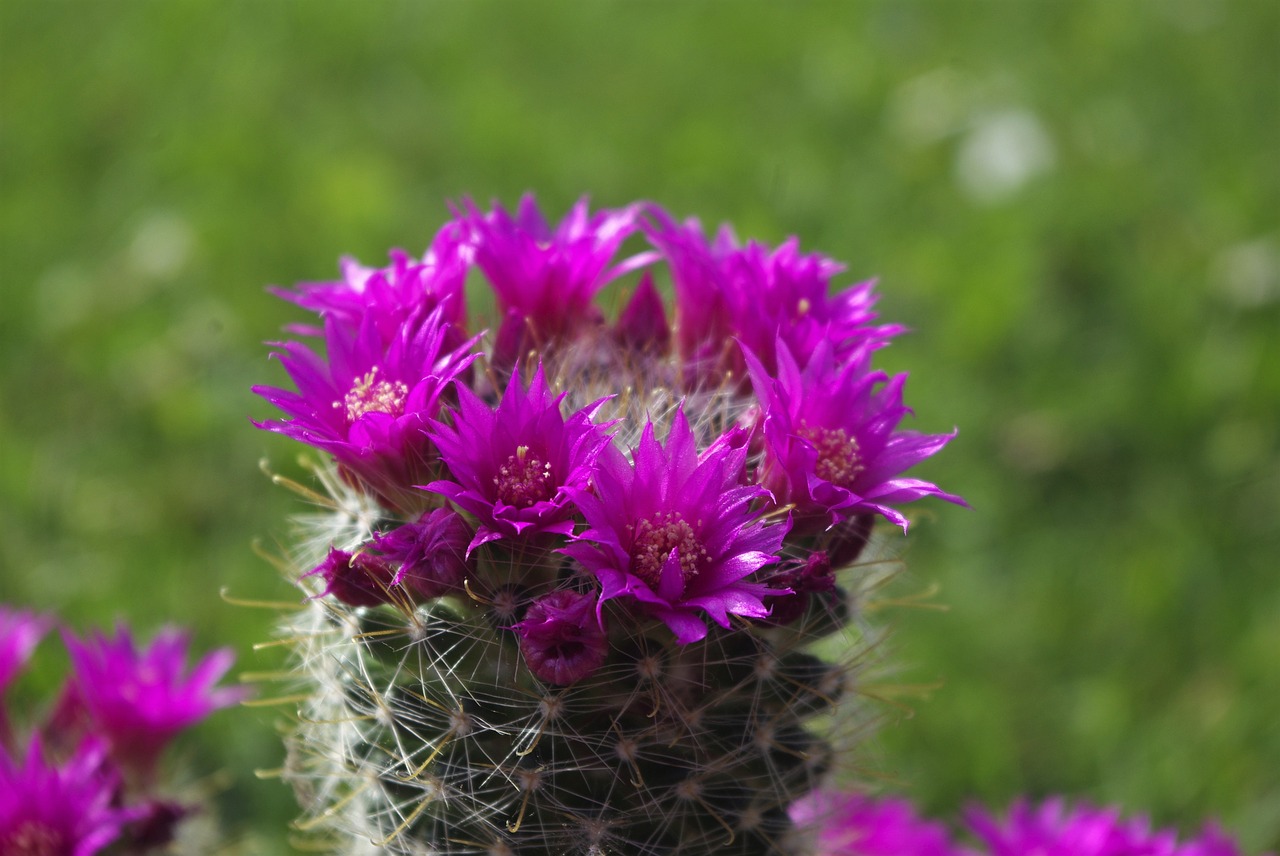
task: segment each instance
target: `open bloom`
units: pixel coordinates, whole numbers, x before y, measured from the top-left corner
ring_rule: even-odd
[[[875,513],[906,529],[908,520],[892,506],[932,495],[964,506],[964,501],[923,480],[899,477],[902,472],[941,450],[955,434],[929,435],[895,429],[910,409],[901,402],[906,373],[891,377],[870,369],[871,346],[865,346],[849,361],[839,362],[830,344],[820,343],[802,370],[786,344],[778,341],[776,378],[750,350],[743,350],[755,388],[764,410],[765,455],[758,480],[773,492],[779,504],[794,504],[797,518],[824,519],[829,523],[860,514]]]
[[[26,610],[16,610],[0,604],[0,696],[22,668],[51,623],[48,618]]]
[[[327,361],[299,342],[285,342],[277,354],[299,391],[260,386],[253,390],[293,418],[256,423],[258,427],[281,433],[330,453],[346,473],[358,479],[391,506],[403,510],[420,510],[425,496],[411,487],[434,476],[435,451],[424,431],[429,420],[438,414],[442,396],[453,380],[476,358],[467,352],[474,340],[451,350],[445,340],[451,329],[444,321],[442,306],[425,315],[415,314],[404,323],[390,344],[385,343],[375,318],[367,316],[354,331],[332,317],[325,320]]]
[[[689,368],[692,380],[715,383],[727,375],[744,382],[746,367],[733,340],[744,343],[770,371],[775,367],[775,342],[783,341],[800,360],[805,360],[824,341],[842,358],[860,344],[894,335],[904,329],[897,325],[875,325],[873,282],[865,282],[829,297],[830,280],[844,270],[844,266],[822,255],[801,253],[795,237],[772,249],[753,241],[741,246],[730,227],[724,226],[709,244],[695,219],[679,225],[661,208],[651,205],[645,231],[668,259],[673,274],[680,353]]]
[[[452,414],[452,425],[434,421],[428,431],[453,479],[433,482],[425,487],[445,496],[476,518],[479,524],[468,551],[495,539],[521,537],[541,532],[568,535],[573,531],[571,492],[586,488],[596,458],[609,439],[602,427],[591,422],[599,402],[564,418],[559,407],[564,396],[551,393],[540,364],[526,393],[517,372],[513,373],[500,403],[493,410],[463,385],[458,387],[458,410]]]
[[[1119,810],[1113,807],[1098,808],[1081,803],[1070,809],[1062,798],[1051,798],[1038,805],[1022,800],[1011,806],[1004,820],[975,806],[966,811],[967,824],[983,842],[992,856],[1240,856],[1236,844],[1211,823],[1196,837],[1179,843],[1177,831],[1171,829],[1153,830],[1145,817],[1123,818]]]
[[[676,411],[665,446],[656,439],[652,422],[648,423],[630,461],[611,444],[600,455],[592,480],[593,489],[578,488],[570,492],[590,527],[563,551],[577,559],[601,581],[601,603],[626,595],[669,626],[682,645],[705,637],[708,627],[696,613],[703,611],[721,626],[728,627],[730,614],[761,618],[769,613],[761,597],[779,592],[746,578],[777,558],[786,526],[765,524],[750,506],[768,493],[761,487],[741,484],[739,478],[747,450],[718,444],[701,455],[683,409]]]
[[[71,692],[84,711],[90,732],[107,740],[113,758],[120,764],[148,775],[163,749],[175,735],[217,709],[238,702],[246,695],[239,687],[214,687],[230,667],[235,657],[229,648],[219,649],[198,662],[193,670],[186,675],[188,635],[173,628],[160,631],[148,648],[138,650],[127,628],[118,626],[114,638],[96,631],[82,641],[64,630],[63,636],[72,664]]]
[[[72,757],[59,766],[47,764],[39,738],[33,737],[22,761],[11,759],[0,747],[0,853],[16,856],[92,856],[118,839],[125,824],[135,819],[135,812],[115,806],[119,780],[105,762],[105,751],[102,743],[92,740],[82,744]]]
[[[644,252],[613,263],[620,246],[636,227],[636,206],[614,211],[600,211],[590,215],[587,199],[580,200],[554,230],[544,218],[531,194],[522,197],[514,217],[499,205],[485,215],[470,201],[459,221],[474,247],[474,259],[493,287],[501,320],[492,362],[508,369],[531,347],[541,347],[573,337],[579,327],[597,325],[603,318],[591,300],[599,289],[617,277],[650,263],[655,255]]]
[[[874,799],[860,795],[819,789],[795,803],[789,809],[790,818],[799,826],[817,829],[814,856],[961,856],[964,851],[952,845],[945,827],[941,824],[919,818],[908,801],[895,799]]]

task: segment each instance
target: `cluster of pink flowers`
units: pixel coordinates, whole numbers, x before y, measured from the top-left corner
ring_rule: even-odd
[[[214,710],[242,699],[242,689],[214,687],[233,661],[229,650],[217,650],[186,672],[188,637],[177,630],[163,630],[148,647],[138,650],[128,630],[119,626],[113,635],[95,632],[82,639],[65,629],[61,632],[71,663],[71,675],[42,722],[21,730],[8,718],[5,693],[53,622],[48,616],[0,605],[0,853],[18,856],[90,856],[110,846],[113,852],[142,854],[167,845],[178,825],[196,807],[159,796],[156,789],[161,756],[173,737]]]
[[[1183,839],[1173,829],[1154,829],[1145,817],[1125,818],[1116,807],[1098,808],[1081,802],[1072,807],[1059,797],[1037,803],[1019,800],[1002,817],[975,806],[966,812],[965,822],[975,842],[971,844],[955,842],[945,824],[920,818],[910,803],[900,799],[875,799],[856,794],[821,791],[791,806],[791,815],[797,823],[815,830],[815,856],[1240,856],[1238,845],[1213,823],[1206,824],[1197,835]]]
[[[710,621],[728,628],[732,617],[775,623],[798,615],[808,597],[830,587],[831,561],[856,554],[875,515],[907,528],[899,505],[929,496],[963,504],[962,499],[902,473],[942,448],[953,437],[902,430],[904,374],[891,377],[871,366],[875,352],[902,328],[875,323],[871,282],[828,294],[841,265],[788,241],[775,249],[739,241],[726,226],[709,242],[696,221],[681,223],[648,202],[593,214],[583,200],[554,229],[527,196],[513,215],[497,205],[488,213],[467,202],[440,231],[420,260],[396,251],[383,269],[345,261],[339,282],[307,283],[279,294],[319,315],[321,324],[290,328],[324,346],[283,341],[276,352],[296,389],[254,388],[288,417],[257,423],[331,455],[345,481],[376,498],[386,516],[362,545],[337,545],[315,570],[326,593],[353,605],[418,602],[454,592],[489,598],[511,583],[544,588],[514,605],[511,625],[535,674],[552,683],[571,683],[601,665],[608,616],[661,620],[682,645],[704,638]],[[474,271],[490,286],[497,317],[486,333],[470,325],[465,284]],[[638,271],[638,281],[611,321],[595,300],[606,284]],[[654,275],[669,277],[675,305],[667,307]]]

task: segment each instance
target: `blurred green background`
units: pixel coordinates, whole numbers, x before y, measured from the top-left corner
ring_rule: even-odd
[[[904,594],[938,583],[950,611],[896,610],[892,655],[903,683],[943,683],[913,716],[883,728],[868,764],[933,810],[1061,792],[1114,802],[1188,829],[1215,814],[1253,850],[1280,845],[1280,210],[1280,2],[1240,0],[766,3],[86,2],[7,0],[0,10],[0,600],[58,610],[78,627],[125,617],[145,629],[170,620],[194,627],[200,647],[234,643],[243,669],[272,668],[274,657],[249,647],[271,636],[271,613],[226,605],[218,596],[293,598],[250,542],[280,536],[297,503],[259,473],[261,457],[287,469],[298,448],[249,425],[269,412],[248,387],[283,379],[261,343],[301,314],[263,292],[266,284],[333,278],[340,253],[378,264],[392,245],[420,252],[455,198],[515,200],[533,189],[556,218],[583,192],[603,206],[644,198],[773,243],[789,235],[849,263],[851,277],[880,276],[883,316],[914,328],[883,355],[886,368],[912,370],[908,393],[922,431],[961,430],[958,440],[919,474],[970,498],[972,512],[939,505],[910,541]],[[253,853],[282,852],[291,795],[250,772],[281,761],[270,710],[219,714],[183,745],[190,769],[222,769],[232,782],[219,799],[231,838]],[[57,645],[47,646],[27,694],[55,680]]]

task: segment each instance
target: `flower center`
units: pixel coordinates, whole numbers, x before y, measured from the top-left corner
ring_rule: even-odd
[[[0,844],[5,844],[0,849],[6,854],[14,854],[14,856],[59,856],[68,851],[66,839],[62,833],[44,824],[29,820],[23,823],[9,833],[6,839],[0,840]]]
[[[865,468],[861,460],[859,445],[855,437],[851,436],[842,428],[831,429],[823,427],[811,428],[803,424],[797,433],[812,445],[817,453],[815,473],[819,478],[838,486],[848,489]]]
[[[550,464],[529,453],[529,446],[518,446],[514,455],[509,456],[505,464],[499,468],[498,474],[493,480],[497,490],[497,498],[504,503],[517,508],[526,508],[540,501],[550,499],[554,488]]]
[[[694,528],[685,520],[679,511],[669,512],[660,512],[653,517],[640,520],[635,526],[631,550],[633,572],[651,587],[656,587],[660,578],[662,569],[672,550],[676,549],[683,580],[687,584],[708,560],[708,555]]]
[[[354,384],[342,402],[334,402],[334,408],[344,408],[349,423],[353,423],[365,414],[372,412],[380,412],[396,417],[402,415],[405,400],[408,394],[408,388],[405,383],[398,381],[377,380],[378,367],[376,366]]]

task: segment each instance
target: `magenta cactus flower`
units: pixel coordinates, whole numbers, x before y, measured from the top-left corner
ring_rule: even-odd
[[[1141,816],[1126,819],[1116,807],[1095,807],[1083,802],[1071,807],[1060,796],[1036,804],[1024,799],[1014,802],[1003,819],[977,806],[968,809],[965,814],[968,825],[992,856],[1241,856],[1237,845],[1214,824],[1207,824],[1198,836],[1182,841],[1173,829],[1153,829],[1148,819]]]
[[[901,325],[875,325],[873,282],[864,282],[830,297],[830,280],[846,268],[823,255],[800,253],[798,240],[792,237],[774,250],[754,241],[742,246],[730,227],[724,225],[709,244],[697,220],[679,224],[658,206],[649,206],[646,231],[671,264],[675,288],[680,351],[695,378],[712,384],[729,375],[744,383],[746,367],[734,340],[751,350],[770,371],[776,369],[775,343],[782,341],[800,361],[805,361],[823,342],[842,358],[864,342],[882,340],[903,331]]]
[[[92,856],[118,840],[125,825],[135,819],[137,812],[117,806],[119,779],[106,763],[106,746],[98,740],[87,740],[61,766],[47,763],[39,737],[33,736],[22,760],[12,759],[0,748],[0,853],[10,856]]]
[[[235,659],[230,649],[220,649],[206,656],[187,674],[186,665],[189,635],[172,627],[159,632],[148,648],[138,649],[128,628],[119,624],[113,637],[95,631],[82,641],[66,630],[62,635],[72,662],[73,675],[69,684],[88,718],[92,733],[105,738],[113,759],[123,767],[150,775],[162,751],[174,736],[222,707],[236,703],[246,696],[243,687],[215,687]]]
[[[954,845],[944,824],[919,818],[913,806],[907,800],[888,798],[875,799],[859,794],[820,790],[791,805],[789,815],[800,827],[816,830],[812,856],[963,856],[964,851]]]
[[[6,707],[0,704],[0,855],[5,856],[64,856],[148,853],[171,842],[185,818],[210,808],[198,802],[176,800],[161,791],[166,785],[156,757],[170,737],[211,710],[243,697],[241,689],[212,686],[230,664],[231,653],[221,650],[199,664],[189,676],[184,676],[185,638],[176,631],[163,632],[150,649],[136,653],[127,630],[121,627],[114,639],[96,633],[83,642],[64,629],[62,634],[74,672],[53,703],[13,712],[20,717],[11,731]],[[6,665],[19,666],[53,618],[0,605],[0,654]]]
[[[454,480],[435,481],[425,487],[444,496],[475,517],[479,524],[468,551],[499,538],[519,538],[541,533],[570,534],[573,529],[571,493],[586,488],[596,458],[609,439],[603,428],[591,422],[599,402],[565,417],[560,410],[564,395],[553,395],[539,365],[526,393],[517,372],[513,373],[501,401],[494,410],[464,386],[458,386],[458,410],[451,413],[451,425],[435,421],[427,430]]]
[[[445,341],[450,330],[443,318],[443,307],[437,307],[424,317],[416,311],[387,345],[374,318],[366,317],[354,332],[331,317],[325,321],[327,361],[296,341],[283,343],[278,356],[299,390],[295,392],[272,387],[255,386],[256,392],[293,418],[255,423],[259,427],[289,436],[331,454],[342,470],[396,509],[423,511],[423,495],[412,486],[432,479],[436,472],[436,453],[425,432],[428,422],[438,414],[445,391],[477,356],[467,352],[474,340],[450,351]]]
[[[514,217],[498,204],[486,215],[469,201],[459,222],[473,244],[475,264],[483,271],[493,288],[501,321],[492,360],[498,366],[511,368],[526,351],[573,338],[580,328],[596,326],[603,318],[592,302],[595,294],[609,282],[654,260],[654,254],[646,252],[613,262],[622,244],[637,228],[637,206],[591,214],[587,199],[580,200],[554,230],[543,216],[532,194],[522,197]]]
[[[0,699],[10,683],[21,670],[52,622],[48,617],[26,610],[19,610],[0,604]]]
[[[899,477],[902,472],[941,450],[955,434],[927,435],[895,429],[910,409],[901,402],[906,373],[890,377],[870,368],[871,347],[863,346],[849,361],[839,362],[831,345],[820,343],[802,370],[785,343],[778,342],[776,376],[749,350],[744,352],[757,394],[764,405],[765,454],[759,478],[781,504],[793,505],[798,519],[817,519],[827,525],[860,514],[876,513],[906,530],[909,521],[892,506],[931,495],[964,506],[965,501],[924,480]]]
[[[697,613],[704,612],[722,627],[729,627],[729,615],[763,617],[769,613],[760,598],[778,592],[748,578],[777,558],[787,526],[763,522],[750,506],[767,492],[762,488],[739,483],[746,452],[722,446],[699,456],[694,434],[682,409],[675,413],[665,446],[657,440],[652,422],[648,423],[630,461],[610,445],[600,457],[590,489],[575,489],[572,495],[589,526],[563,552],[575,558],[601,582],[601,603],[624,596],[666,623],[682,645],[705,637],[708,628]]]
[[[128,828],[128,837],[132,849],[144,853],[155,851],[161,852],[177,839],[179,828],[185,820],[198,812],[199,807],[163,799],[150,799],[132,809],[136,816]]]

